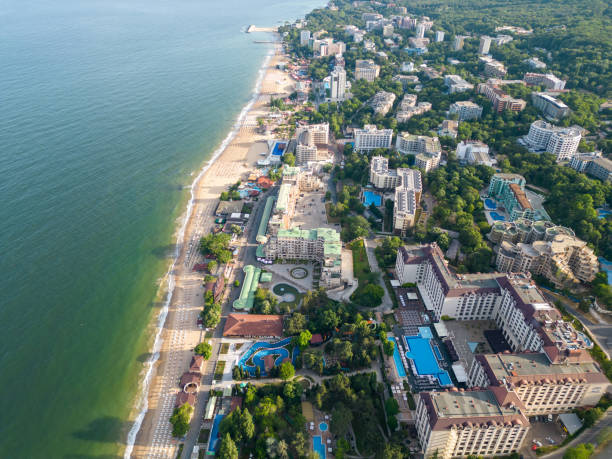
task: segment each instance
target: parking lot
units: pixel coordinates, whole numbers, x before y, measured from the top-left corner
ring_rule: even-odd
[[[325,191],[318,192],[302,192],[297,199],[294,216],[292,220],[292,226],[304,229],[327,228],[337,228],[335,225],[327,223],[326,211],[325,210],[324,201]]]
[[[489,320],[478,320],[476,321],[445,321],[444,323],[447,328],[460,359],[466,362],[468,371],[474,358],[474,354],[469,347],[469,343],[478,343],[474,353],[493,353],[484,335],[484,331],[497,328],[494,322]]]
[[[532,449],[534,445],[539,446],[558,444],[562,442],[565,434],[557,421],[557,416],[553,415],[553,422],[549,422],[547,416],[539,416],[537,422],[535,417],[530,418],[531,427],[524,442],[521,452],[524,456],[533,458],[537,457],[535,451]],[[537,445],[534,441],[540,442]]]

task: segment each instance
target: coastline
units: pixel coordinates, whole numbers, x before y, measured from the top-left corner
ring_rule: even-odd
[[[134,457],[167,456],[175,454],[177,442],[171,438],[169,421],[176,393],[176,381],[187,368],[193,347],[204,338],[203,333],[195,324],[203,303],[202,276],[191,271],[197,249],[197,242],[212,222],[219,194],[253,168],[260,157],[258,150],[250,147],[271,137],[255,133],[256,119],[270,110],[267,106],[270,95],[290,92],[293,82],[286,73],[276,70],[276,65],[287,57],[283,54],[280,38],[275,34],[275,42],[265,58],[259,70],[252,97],[242,109],[228,134],[211,156],[202,165],[190,188],[190,197],[185,211],[178,220],[179,224],[175,233],[175,250],[171,264],[162,281],[158,295],[164,298],[161,310],[152,320],[155,327],[154,338],[150,355],[141,373],[143,377],[130,419],[134,422],[128,433],[124,454],[125,458]],[[201,388],[200,393],[206,392]]]

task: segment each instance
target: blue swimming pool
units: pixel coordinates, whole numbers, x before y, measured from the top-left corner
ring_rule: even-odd
[[[485,206],[487,209],[494,210],[497,208],[496,202],[488,198],[484,200]]]
[[[219,441],[218,435],[219,433],[219,426],[224,416],[225,415],[217,414],[214,420],[213,425],[210,436],[208,451],[212,453],[216,451],[218,447]]]
[[[285,142],[277,142],[274,146],[272,153],[272,155],[278,156],[282,156],[284,152],[287,145]]]
[[[372,204],[373,204],[378,207],[382,205],[382,199],[380,195],[368,190],[363,192],[364,202],[364,206],[368,207]]]
[[[434,345],[433,348],[434,354],[435,354],[437,359],[440,360],[442,360],[442,356],[440,352],[438,347]]]
[[[286,347],[291,341],[292,338],[287,338],[276,343],[264,342],[257,342],[252,345],[239,360],[238,365],[247,371],[248,371],[251,376],[256,376],[256,366],[260,367],[261,375],[266,375],[264,357],[268,355],[277,355],[274,364],[277,366],[281,364],[284,359],[289,357],[289,351]],[[292,362],[295,362],[295,359],[299,353],[299,350],[296,346],[293,351]],[[247,361],[252,357],[253,365],[247,365]]]
[[[428,339],[432,339],[433,337],[433,335],[430,327],[418,327],[419,331],[419,335],[423,338]]]
[[[324,422],[321,422],[319,425],[319,429],[323,432],[328,430],[328,424]]]
[[[451,385],[451,380],[447,372],[439,367],[438,362],[434,353],[430,339],[419,336],[403,336],[407,347],[406,357],[413,360],[416,370],[419,375],[431,375],[436,377],[442,386]]]
[[[393,356],[397,373],[399,377],[406,377],[406,373],[404,368],[396,339],[393,337],[388,337],[388,340],[394,342],[395,344],[394,350],[394,354]]]
[[[502,215],[501,215],[494,211],[489,212],[489,213],[492,219],[496,221],[505,221],[505,217]]]
[[[610,285],[612,285],[612,263],[602,257],[599,257],[600,267],[601,270],[606,272],[607,273],[608,283]]]
[[[612,214],[612,210],[600,209],[596,209],[598,214],[598,218],[603,219],[604,219],[610,215]]]
[[[317,453],[320,459],[326,459],[326,450],[325,446],[322,441],[322,437],[320,436],[313,436],[313,449],[315,453]]]

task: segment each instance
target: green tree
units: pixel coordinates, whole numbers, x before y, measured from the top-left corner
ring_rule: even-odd
[[[213,274],[215,273],[218,266],[218,262],[214,260],[212,260],[208,263],[207,267],[210,273]]]
[[[282,160],[284,164],[288,164],[287,165],[292,167],[295,166],[295,162],[296,160],[295,155],[294,155],[291,153],[287,153],[283,155]]]
[[[186,435],[189,429],[189,425],[192,413],[193,413],[193,407],[188,403],[186,403],[181,406],[175,409],[171,418],[170,417],[170,422],[173,426],[173,430],[172,432],[173,436],[178,438],[182,437]]]
[[[288,380],[292,378],[295,374],[295,369],[293,365],[290,361],[286,361],[282,363],[281,364],[279,368],[279,377],[283,380]]]
[[[301,333],[304,329],[307,323],[306,316],[300,313],[295,312],[286,322],[286,327],[285,332],[289,335],[296,335]]]
[[[389,340],[385,340],[383,343],[383,349],[385,354],[390,357],[393,356],[395,349],[395,344],[393,341]]]
[[[578,306],[580,310],[586,313],[588,313],[590,309],[590,301],[585,299],[584,299],[580,301],[579,306]]]
[[[385,408],[388,415],[395,415],[399,413],[399,405],[396,399],[392,397],[388,398],[385,402]]]
[[[240,418],[240,429],[242,433],[244,440],[248,441],[254,437],[255,431],[255,426],[253,421],[253,417],[248,409],[244,409]]]
[[[195,347],[194,352],[199,355],[204,356],[202,357],[206,360],[210,359],[212,352],[212,346],[207,342],[201,342]]]
[[[563,459],[589,459],[592,454],[594,450],[594,446],[589,443],[581,443],[576,446],[567,449],[563,456]]]
[[[238,449],[236,445],[228,433],[227,432],[222,440],[217,455],[220,459],[238,459],[239,454]]]
[[[341,437],[345,435],[349,432],[352,420],[353,420],[353,415],[350,409],[346,407],[347,406],[340,402],[334,406],[331,415],[330,430],[336,435]]]
[[[304,330],[297,336],[296,343],[299,347],[301,351],[307,348],[310,343],[310,341],[312,337],[312,333],[308,330]]]

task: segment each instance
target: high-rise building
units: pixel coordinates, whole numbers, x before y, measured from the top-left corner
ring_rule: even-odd
[[[379,76],[380,66],[376,65],[373,60],[357,60],[355,66],[355,80],[364,79],[367,81],[372,82]]]
[[[561,119],[569,115],[570,111],[569,107],[562,101],[549,94],[541,92],[532,92],[532,101],[535,107],[539,109],[545,116],[556,119]]]
[[[568,160],[576,154],[581,138],[581,130],[575,127],[561,127],[555,126],[542,120],[538,120],[533,122],[527,135],[524,139],[525,144],[532,150],[538,152],[546,151],[556,156],[557,161],[561,161]]]
[[[490,49],[492,38],[488,36],[481,36],[479,45],[479,49],[478,53],[481,54],[488,54]]]
[[[449,110],[449,114],[458,114],[459,121],[465,121],[480,118],[482,114],[483,108],[477,104],[471,101],[459,101],[450,105]]]
[[[416,169],[401,168],[396,170],[399,178],[397,187],[395,189],[394,201],[393,224],[394,231],[398,234],[404,235],[408,229],[414,226],[417,207],[420,201],[422,190],[421,172]]]
[[[343,67],[336,66],[331,73],[330,83],[331,97],[332,101],[340,101],[344,100],[345,96],[346,84],[346,72]]]
[[[435,36],[435,40],[436,42],[440,42],[444,41],[444,37],[445,33],[442,31],[436,31]]]
[[[590,153],[576,155],[570,159],[570,167],[580,172],[583,172],[599,179],[605,182],[612,182],[612,161],[602,157],[601,152],[594,152]]]
[[[368,151],[379,148],[391,148],[393,133],[393,129],[377,129],[376,125],[365,125],[363,129],[355,129],[354,133],[355,143],[355,150],[359,152]]]
[[[388,159],[382,156],[373,156],[370,162],[370,173],[369,180],[375,188],[382,189],[394,189],[398,184],[400,179],[397,173],[397,171],[388,167]]]
[[[329,143],[329,123],[323,123],[321,124],[304,126],[297,129],[296,134],[297,145],[296,146],[296,163],[301,165],[318,160],[318,152],[317,145],[325,145]]]
[[[301,30],[300,33],[300,45],[303,46],[308,46],[311,36],[311,32],[308,30]]]
[[[487,390],[459,390],[455,388],[449,392],[422,392],[417,395],[416,428],[424,459],[435,457],[441,459],[450,459],[454,457],[481,456],[506,456],[519,451],[530,428],[530,423],[524,411],[523,405],[515,395],[500,387],[493,387]]]
[[[523,176],[517,174],[507,173],[496,173],[491,177],[489,188],[489,196],[497,200],[505,208],[511,222],[521,218],[535,221],[542,220],[551,220],[544,208],[539,204],[535,205],[530,201],[525,192],[525,180]]]
[[[454,37],[453,44],[453,49],[456,51],[463,49],[464,45],[465,36],[457,35]]]
[[[514,98],[507,94],[495,84],[492,84],[490,79],[488,83],[480,83],[478,86],[478,92],[484,95],[493,103],[493,109],[497,112],[501,112],[505,110],[516,111],[516,112],[521,111],[526,107],[526,102],[523,100]]]
[[[572,411],[577,408],[592,407],[596,405],[609,386],[609,381],[588,355],[584,355],[584,361],[579,363],[552,363],[545,353],[513,353],[509,354],[482,354],[476,355],[469,373],[469,385],[473,387],[490,387],[504,388],[519,399],[523,403],[525,415],[531,416]],[[558,329],[557,334],[561,335],[563,329]]]
[[[425,25],[422,23],[418,23],[416,26],[416,37],[419,38],[424,38],[425,30]]]

